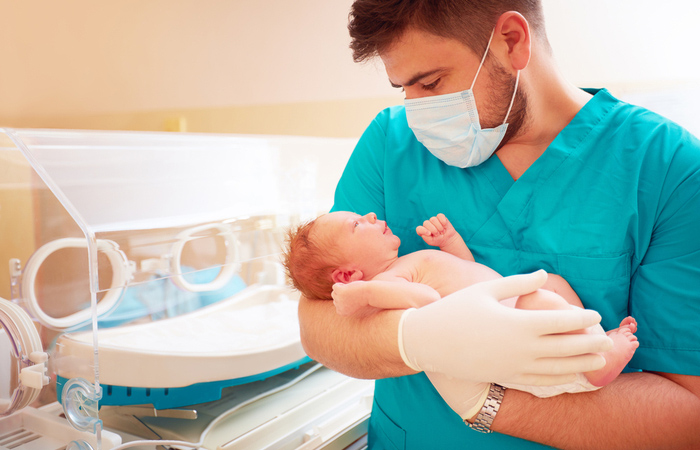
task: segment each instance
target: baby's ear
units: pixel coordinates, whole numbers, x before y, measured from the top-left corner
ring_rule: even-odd
[[[363,273],[359,270],[355,270],[352,270],[352,274],[350,278],[350,281],[359,281],[363,280]]]
[[[332,273],[332,279],[334,283],[339,283],[346,284],[350,282],[355,281],[362,280],[363,276],[362,272],[356,269],[349,269],[345,270],[341,269],[335,269]]]

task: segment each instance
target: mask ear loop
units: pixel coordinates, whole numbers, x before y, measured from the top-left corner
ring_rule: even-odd
[[[514,103],[515,95],[516,97],[517,89],[519,84],[520,70],[518,70],[516,76],[516,80],[513,95],[503,123],[504,124],[506,124],[508,118]]]
[[[477,78],[488,54],[491,42],[495,32],[495,28],[494,27],[491,34],[485,51],[481,61],[474,78],[471,87],[470,85],[470,90],[473,90],[473,88],[475,84]]]
[[[487,46],[486,51],[485,51],[472,83],[469,90],[473,90],[474,85],[482,67],[488,54],[493,37],[495,32],[495,27],[491,33]],[[517,90],[519,84],[520,70],[518,70],[516,76],[516,80],[513,95],[503,123],[506,124],[508,118],[513,106],[515,97]]]

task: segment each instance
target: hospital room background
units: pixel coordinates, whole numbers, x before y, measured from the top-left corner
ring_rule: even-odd
[[[176,306],[182,310],[149,310],[154,321],[198,314],[199,328],[190,321],[176,326],[207,333],[207,312],[221,300],[201,293],[207,287],[245,293],[254,285],[284,284],[274,262],[279,255],[281,230],[295,220],[330,208],[334,185],[358,137],[381,108],[403,104],[402,92],[390,86],[380,61],[354,64],[348,46],[347,19],[351,0],[124,0],[119,2],[0,0],[3,21],[0,27],[0,130],[0,257],[0,296],[29,313],[26,319],[11,307],[0,323],[11,332],[7,321],[37,323],[43,346],[64,351],[61,368],[41,360],[40,352],[23,362],[0,355],[0,371],[35,363],[47,370],[52,383],[72,383],[72,373],[91,374],[68,366],[94,347],[96,303],[122,296],[121,315],[134,296],[108,285],[119,276],[161,296],[166,280],[203,308]],[[57,387],[38,393],[42,380],[27,372],[0,373],[0,448],[108,449],[128,440],[166,438],[205,442],[204,448],[362,448],[372,382],[353,381],[312,368],[297,341],[279,363],[221,377],[239,380],[214,387],[218,396],[248,399],[230,409],[201,391],[183,393],[187,400],[105,400],[113,391],[102,393],[100,421],[90,407],[91,393],[72,411],[62,411]],[[619,98],[651,108],[700,136],[700,67],[695,36],[700,2],[690,0],[543,0],[549,40],[563,73],[578,87],[606,87]],[[47,271],[28,270],[30,255],[45,257],[58,250],[41,244],[64,245],[67,259],[85,258],[85,235],[95,232],[95,250],[113,266],[107,273],[92,273],[98,263],[84,263],[80,268],[99,280],[84,281],[95,298],[83,317],[75,313],[75,323],[65,327],[28,306],[27,292],[58,280]],[[226,253],[203,246],[218,262],[219,276],[192,285],[198,269],[186,276],[182,267],[208,264],[188,243],[216,236]],[[278,396],[291,372],[300,371],[324,389],[296,403]],[[24,396],[37,416],[17,411],[10,423],[8,412],[23,401],[7,399],[22,389],[22,383],[39,383],[38,391]],[[162,194],[163,189],[183,200],[180,205],[150,206],[144,199]],[[249,403],[259,398],[284,407],[284,412],[251,412]],[[218,208],[245,195],[247,199],[224,219]],[[227,188],[226,195],[201,201],[217,183]],[[100,327],[122,329],[116,315],[101,319]],[[107,188],[84,189],[104,176],[114,183]],[[244,379],[253,383],[255,395],[225,389],[240,389]],[[112,198],[122,194],[137,195],[144,205]],[[8,443],[20,428],[23,441],[12,448]],[[58,316],[66,312],[50,302],[46,310]],[[108,387],[111,366],[105,361],[102,374]],[[244,419],[260,415],[258,422],[236,428]],[[7,336],[0,335],[0,352],[8,352]],[[302,424],[288,425],[302,414],[311,417]],[[64,169],[78,159],[82,162],[74,173]],[[194,162],[192,148],[200,148],[201,162]],[[140,165],[151,170],[150,176],[131,169]],[[85,334],[64,338],[61,333],[77,330]],[[272,191],[252,187],[253,183],[274,186]],[[272,423],[285,436],[272,438]],[[168,389],[159,378],[152,388]],[[187,405],[203,404],[198,413]],[[293,320],[294,312],[277,312]],[[119,338],[116,332],[99,339]],[[238,168],[227,174],[228,163]],[[177,180],[193,178],[191,185]]]

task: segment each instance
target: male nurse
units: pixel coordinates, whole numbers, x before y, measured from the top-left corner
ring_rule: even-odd
[[[349,25],[355,61],[381,57],[391,84],[405,91],[405,105],[381,111],[363,134],[337,187],[334,209],[377,213],[401,239],[401,254],[426,248],[414,231],[417,224],[438,213],[447,214],[478,260],[505,276],[545,270],[565,277],[588,309],[599,312],[604,329],[614,328],[627,314],[636,317],[640,345],[626,372],[600,391],[539,399],[501,383],[553,384],[570,380],[571,374],[601,363],[594,354],[609,343],[580,335],[556,335],[596,321],[589,310],[571,313],[504,310],[497,300],[535,290],[542,283],[542,273],[503,278],[501,285],[476,285],[419,310],[378,312],[358,318],[338,318],[331,303],[302,298],[299,309],[303,343],[310,357],[351,376],[377,379],[369,436],[371,449],[533,449],[545,447],[591,449],[700,449],[700,204],[700,142],[681,127],[647,110],[621,102],[605,90],[582,90],[568,83],[558,71],[547,39],[539,0],[355,0]],[[432,384],[423,371],[437,374]]]

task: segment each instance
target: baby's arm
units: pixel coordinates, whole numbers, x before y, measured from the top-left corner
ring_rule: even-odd
[[[474,261],[473,255],[462,238],[443,213],[441,213],[436,216],[432,217],[424,222],[422,226],[418,226],[416,230],[417,234],[421,236],[428,245],[439,247],[441,250],[465,260]]]
[[[369,306],[381,309],[398,309],[417,308],[441,299],[439,293],[428,285],[411,282],[397,276],[395,280],[382,280],[356,281],[348,283],[336,283],[333,287],[332,296],[337,312],[341,315],[352,315],[363,308]]]

